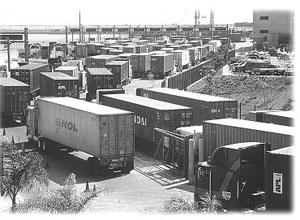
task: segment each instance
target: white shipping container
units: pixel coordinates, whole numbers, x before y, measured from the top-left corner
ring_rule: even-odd
[[[134,152],[134,128],[133,113],[126,111],[96,104],[68,97],[50,97],[38,99],[38,130],[39,134],[46,138],[77,150],[79,150],[100,158],[111,158],[123,156],[133,156]]]
[[[174,50],[176,51],[171,51],[174,55],[174,60],[176,65],[184,66],[189,64],[189,51],[187,50]]]

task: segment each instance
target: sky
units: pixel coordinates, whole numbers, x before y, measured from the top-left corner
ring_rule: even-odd
[[[144,25],[183,24],[194,24],[194,19],[195,9],[199,9],[201,16],[201,23],[206,25],[209,21],[209,13],[210,9],[214,9],[215,19],[215,24],[232,24],[235,22],[252,22],[253,9],[262,8],[273,9],[278,9],[282,8],[289,9],[294,9],[294,1],[290,0],[280,1],[275,0],[271,1],[261,0],[200,0],[177,0],[173,1],[169,0],[83,0],[51,0],[47,1],[43,0],[13,0],[15,1],[1,1],[0,25],[78,25],[79,10],[81,11],[82,23],[84,25]]]

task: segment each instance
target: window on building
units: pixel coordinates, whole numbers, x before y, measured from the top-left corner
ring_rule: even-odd
[[[260,30],[260,33],[268,33],[268,30]]]
[[[268,20],[268,16],[260,16],[260,20]]]

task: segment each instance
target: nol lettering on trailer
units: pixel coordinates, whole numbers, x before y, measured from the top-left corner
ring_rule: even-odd
[[[65,120],[62,120],[58,118],[56,118],[55,121],[56,126],[67,129],[74,132],[78,132],[78,129],[76,128],[76,124],[72,122],[69,122]]]

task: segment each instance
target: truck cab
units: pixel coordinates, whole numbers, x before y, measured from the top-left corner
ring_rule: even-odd
[[[195,202],[201,201],[201,196],[208,192],[211,195],[215,195],[222,203],[223,208],[228,209],[238,209],[251,207],[253,204],[251,200],[253,194],[264,190],[264,161],[267,144],[258,142],[244,142],[246,143],[241,143],[222,146],[216,149],[208,159],[207,161],[198,163],[195,174],[195,187],[194,196]]]

